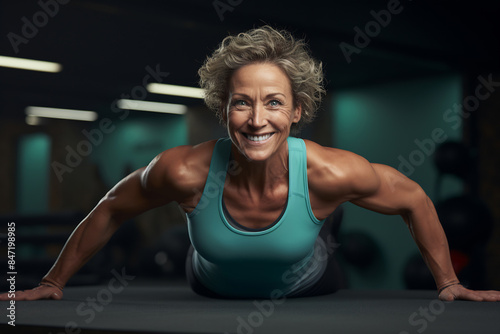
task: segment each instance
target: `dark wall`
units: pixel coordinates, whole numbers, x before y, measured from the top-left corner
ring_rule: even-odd
[[[496,289],[500,289],[500,130],[500,73],[492,74],[492,80],[498,85],[490,87],[490,96],[482,101],[476,113],[477,123],[478,165],[479,179],[478,188],[480,197],[486,202],[493,215],[494,227],[487,248],[487,252],[486,256],[488,277],[490,282]],[[482,76],[487,77],[489,73]]]

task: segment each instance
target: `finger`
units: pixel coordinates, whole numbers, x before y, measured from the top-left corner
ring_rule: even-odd
[[[24,291],[18,290],[20,291],[11,292],[0,295],[0,300],[4,301],[13,300],[17,301],[26,299],[26,291]]]
[[[458,291],[460,292],[456,294],[458,300],[459,299],[473,301],[480,301],[493,302],[500,301],[500,292],[491,290],[489,291],[478,291],[466,289],[465,289]]]
[[[450,286],[441,292],[438,297],[441,300],[450,302],[458,299],[474,301],[482,301],[482,297],[474,293],[474,291],[466,288],[459,284]]]
[[[0,294],[0,301],[7,301],[11,299],[13,298],[9,298],[9,294],[12,294],[10,293],[2,293],[4,294]]]
[[[20,300],[25,300],[29,301],[43,299],[51,299],[58,300],[62,299],[62,291],[54,287],[40,286],[31,290],[25,291],[24,291],[21,297],[22,299]]]
[[[5,301],[9,300],[22,301],[30,301],[42,299],[51,299],[58,300],[62,299],[63,295],[62,291],[57,288],[51,287],[44,287],[40,286],[30,290],[18,291],[11,293],[5,293],[0,296],[0,300]]]
[[[490,291],[493,295],[495,299],[495,301],[500,302],[500,291]]]
[[[500,292],[492,290],[488,290],[490,291],[476,291],[477,294],[483,298],[483,301],[493,302],[497,302],[500,301]]]
[[[30,300],[29,298],[28,300],[30,290],[27,290],[23,291],[16,291],[14,294],[13,292],[14,298],[10,298],[16,301]]]
[[[7,300],[14,300],[18,301],[19,300],[23,300],[24,296],[24,291],[16,291],[12,293],[8,293],[6,301]]]
[[[465,289],[464,289],[458,294],[456,299],[466,300],[473,301],[484,301],[484,297],[479,293],[476,291]]]

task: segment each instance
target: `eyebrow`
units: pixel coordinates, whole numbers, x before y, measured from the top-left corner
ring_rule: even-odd
[[[266,94],[265,99],[277,96],[278,95],[279,95],[286,99],[286,95],[282,93],[277,92],[275,93]],[[250,98],[249,95],[243,93],[239,93],[235,92],[237,93],[233,93],[230,95],[234,96],[236,95],[244,97],[249,99]]]

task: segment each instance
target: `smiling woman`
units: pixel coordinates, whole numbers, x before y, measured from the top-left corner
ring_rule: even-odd
[[[400,215],[407,225],[436,281],[439,299],[446,300],[463,299],[481,301],[500,301],[500,293],[496,291],[472,291],[460,285],[451,262],[447,241],[433,204],[420,186],[391,167],[370,163],[366,159],[348,151],[321,146],[311,141],[290,137],[291,129],[311,121],[324,92],[321,64],[311,57],[303,41],[294,39],[289,33],[263,27],[223,39],[221,46],[207,60],[199,71],[201,85],[205,92],[205,103],[215,111],[227,128],[229,138],[208,141],[195,146],[180,146],[163,151],[147,166],[136,170],[111,189],[71,235],[56,262],[36,289],[16,293],[15,299],[28,300],[48,298],[61,300],[63,286],[110,238],[123,222],[147,210],[172,202],[177,202],[186,214],[190,239],[192,243],[186,262],[186,274],[193,291],[201,295],[217,298],[269,298],[273,300],[292,297],[308,297],[332,293],[343,287],[341,274],[334,256],[336,245],[332,232],[332,214],[340,204],[349,201],[366,209],[385,214]],[[9,300],[8,294],[2,294],[0,300]]]
[[[267,25],[235,36],[229,36],[224,39],[217,50],[208,58],[198,72],[200,79],[200,85],[205,91],[205,102],[209,108],[216,112],[217,116],[222,120],[224,109],[228,102],[229,92],[228,81],[235,71],[249,64],[264,63],[274,64],[284,72],[291,87],[293,96],[294,107],[302,106],[302,117],[301,122],[294,125],[297,129],[304,124],[311,122],[325,92],[323,85],[323,74],[322,63],[312,58],[307,46],[303,40],[297,40],[288,31],[278,31]]]
[[[223,118],[228,125],[229,135],[234,144],[247,159],[255,161],[262,161],[268,159],[280,149],[286,149],[286,145],[283,145],[290,133],[291,125],[299,122],[301,117],[301,106],[295,106],[288,78],[278,66],[267,63],[258,63],[245,66],[235,71],[231,78],[229,86],[230,91],[227,112],[223,114]],[[287,156],[287,152],[282,152],[283,156]]]

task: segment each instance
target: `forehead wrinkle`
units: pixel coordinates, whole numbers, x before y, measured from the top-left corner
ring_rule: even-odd
[[[285,93],[292,93],[290,80],[284,71],[276,65],[266,64],[250,64],[252,65],[247,65],[235,71],[229,81],[229,88],[234,94],[237,85],[238,87],[238,93],[245,93],[239,90],[239,89],[246,90],[247,88],[252,90],[256,87],[259,87],[259,90],[266,89],[271,89],[276,90],[285,95]],[[272,70],[268,70],[264,68],[267,67],[274,69]]]

